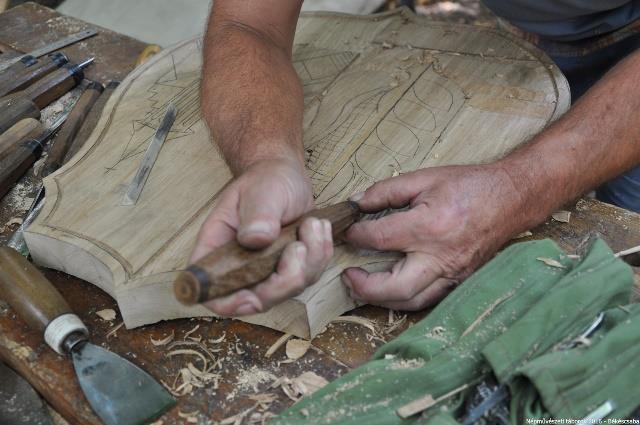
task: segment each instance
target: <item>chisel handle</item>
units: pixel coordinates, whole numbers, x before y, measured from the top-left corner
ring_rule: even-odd
[[[41,175],[43,178],[54,172],[63,165],[65,157],[89,111],[104,89],[103,85],[98,82],[88,81],[84,90],[55,137],[47,155],[45,162],[41,170]]]
[[[218,248],[188,267],[178,275],[174,283],[174,290],[176,298],[184,304],[191,305],[227,295],[244,288],[250,287],[264,280],[275,270],[281,255],[286,246],[298,239],[298,229],[303,219],[309,217],[329,220],[332,225],[332,232],[334,239],[338,238],[346,229],[359,218],[359,209],[357,204],[347,201],[310,212],[295,222],[282,228],[280,235],[270,246],[260,250],[249,250],[241,246],[235,241],[230,242]]]
[[[31,100],[41,109],[45,107],[68,92],[80,83],[84,77],[83,69],[74,64],[66,64],[36,82],[24,90],[16,93],[16,95],[22,96]]]
[[[38,59],[31,55],[26,55],[17,62],[7,67],[4,71],[0,71],[0,80],[10,80],[16,78],[20,74],[30,67],[38,63]]]
[[[49,74],[60,67],[64,65],[68,62],[68,58],[62,53],[58,52],[41,59],[31,66],[25,68],[20,72],[14,75],[5,77],[4,73],[0,75],[0,96],[4,96],[26,88],[31,84]]]
[[[15,251],[7,247],[0,247],[0,298],[7,302],[30,327],[44,333],[46,342],[60,353],[64,351],[62,347],[67,336],[75,332],[86,333],[86,329],[78,317],[73,314],[70,307],[61,295],[42,273],[25,258]]]
[[[22,140],[20,140],[4,154],[2,159],[0,159],[0,199],[12,188],[13,184],[21,178],[25,173],[39,158],[43,150],[43,144],[39,138],[34,138],[26,137]]]
[[[40,110],[35,103],[31,100],[23,97],[19,97],[15,94],[0,98],[0,135],[6,131],[19,121],[26,118],[31,118],[40,119]]]
[[[16,143],[31,138],[35,138],[41,135],[45,131],[40,121],[33,118],[25,118],[27,119],[20,120],[4,133],[0,135],[0,161],[4,158],[8,152],[10,152]]]

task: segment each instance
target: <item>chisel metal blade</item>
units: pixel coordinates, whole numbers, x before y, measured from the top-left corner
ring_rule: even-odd
[[[96,29],[90,29],[82,31],[70,35],[39,48],[25,54],[3,61],[0,60],[0,72],[5,70],[10,66],[19,61],[25,56],[30,55],[37,58],[71,44],[93,36],[97,34]]]
[[[138,199],[165,140],[175,120],[177,114],[177,110],[174,104],[170,103],[162,120],[146,151],[139,167],[122,200],[122,205],[135,205]]]
[[[161,415],[174,405],[176,401],[170,394],[147,373],[135,365],[111,352],[85,341],[79,348],[72,350],[72,358],[78,379],[84,393],[93,409],[106,425],[141,425],[152,421]]]

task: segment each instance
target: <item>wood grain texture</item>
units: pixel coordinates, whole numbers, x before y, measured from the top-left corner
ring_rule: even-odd
[[[31,84],[47,75],[68,62],[68,59],[62,53],[56,53],[40,58],[34,65],[24,68],[21,72],[17,72],[13,75],[5,75],[6,71],[2,73],[2,79],[0,82],[0,96],[4,96],[26,88]]]
[[[23,97],[19,97],[14,94],[0,98],[0,135],[6,131],[19,121],[28,118],[40,119],[40,110],[34,102],[29,99]]]
[[[298,23],[293,61],[303,83],[305,98],[305,133],[306,163],[319,206],[340,202],[376,181],[426,166],[485,162],[501,156],[536,133],[568,108],[569,94],[567,83],[552,63],[533,47],[497,30],[424,21],[403,10],[369,18],[327,14],[304,15]],[[185,267],[198,230],[215,201],[216,195],[232,176],[211,141],[199,111],[201,40],[192,40],[161,52],[125,79],[109,101],[100,120],[87,143],[67,165],[44,181],[48,199],[43,211],[25,235],[32,254],[41,265],[58,269],[92,282],[117,299],[128,328],[167,319],[212,314],[202,306],[186,308],[174,300],[171,285],[178,271]],[[331,265],[318,282],[298,296],[263,314],[241,319],[306,337],[314,335],[332,318],[356,306],[340,283],[340,272],[347,266],[361,266],[371,270],[388,269],[398,257],[394,254],[357,252],[345,246],[338,248]],[[123,207],[118,204],[169,101],[178,107],[178,116],[136,207]]]

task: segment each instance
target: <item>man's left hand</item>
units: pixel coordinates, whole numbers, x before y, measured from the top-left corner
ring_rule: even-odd
[[[343,281],[354,299],[398,310],[418,310],[436,303],[473,271],[492,256],[511,236],[523,230],[524,221],[519,219],[522,200],[510,175],[496,164],[475,166],[454,166],[427,168],[376,183],[364,192],[353,197],[363,211],[374,212],[386,209],[410,206],[408,210],[391,214],[377,220],[362,221],[353,225],[346,234],[347,241],[356,246],[370,249],[405,252],[405,256],[388,272],[369,273],[359,268],[348,268],[343,274]]]

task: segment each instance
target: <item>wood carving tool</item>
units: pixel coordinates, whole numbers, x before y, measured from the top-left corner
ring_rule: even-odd
[[[0,162],[0,198],[2,198],[20,178],[39,158],[47,141],[52,137],[65,120],[66,115],[61,117],[54,123],[52,127],[42,132],[36,137],[24,137],[13,142],[12,147],[7,150]]]
[[[310,212],[295,222],[282,228],[280,235],[270,246],[260,250],[249,250],[241,246],[235,241],[230,242],[218,248],[188,267],[178,275],[174,283],[174,292],[177,299],[184,304],[191,305],[227,295],[238,290],[252,286],[262,281],[275,271],[282,252],[288,244],[298,239],[298,228],[305,217],[313,217],[330,220],[332,226],[332,233],[334,240],[338,239],[344,231],[360,217],[360,211],[356,203],[347,201]]]
[[[23,59],[24,57],[29,56],[36,58],[55,51],[69,45],[93,36],[97,34],[97,31],[93,29],[89,29],[72,34],[63,38],[27,53],[0,62],[0,72],[1,72]]]
[[[40,114],[40,110],[72,89],[84,79],[84,74],[83,70],[93,62],[94,58],[91,58],[79,64],[67,64],[44,77],[33,84],[26,89],[4,97],[0,99],[0,135],[14,124],[21,119],[29,117],[34,118],[39,118]]]
[[[0,295],[27,323],[30,327],[43,333],[45,341],[58,354],[71,357],[79,383],[90,405],[106,425],[136,425],[152,421],[174,405],[176,401],[166,390],[144,371],[129,361],[88,341],[88,330],[79,317],[75,315],[61,295],[39,270],[18,253],[7,247],[0,247]]]
[[[65,157],[75,137],[91,108],[102,92],[104,88],[101,83],[93,81],[86,81],[84,85],[84,90],[70,112],[60,130],[57,134],[49,150],[44,164],[39,175],[43,178],[49,175],[62,166]]]
[[[0,160],[11,150],[17,141],[37,137],[44,132],[44,128],[39,120],[32,118],[25,118],[27,119],[20,120],[4,133],[0,135]]]
[[[103,110],[106,103],[115,89],[119,86],[120,82],[118,81],[109,81],[106,85],[102,93],[91,108],[70,147],[64,160],[65,163],[73,157],[82,147],[91,134],[102,113]]]
[[[171,103],[167,106],[167,110],[158,127],[145,153],[141,163],[123,198],[121,205],[135,205],[140,195],[164,142],[175,120],[177,113],[175,105]]]
[[[28,68],[38,63],[38,59],[30,55],[22,56],[22,59],[7,68],[3,71],[0,71],[0,80],[10,80],[14,78],[22,73]]]
[[[25,89],[31,84],[47,75],[62,66],[68,63],[68,57],[62,53],[57,52],[39,60],[34,64],[25,68],[20,72],[10,75],[6,75],[7,71],[0,76],[0,97]]]

